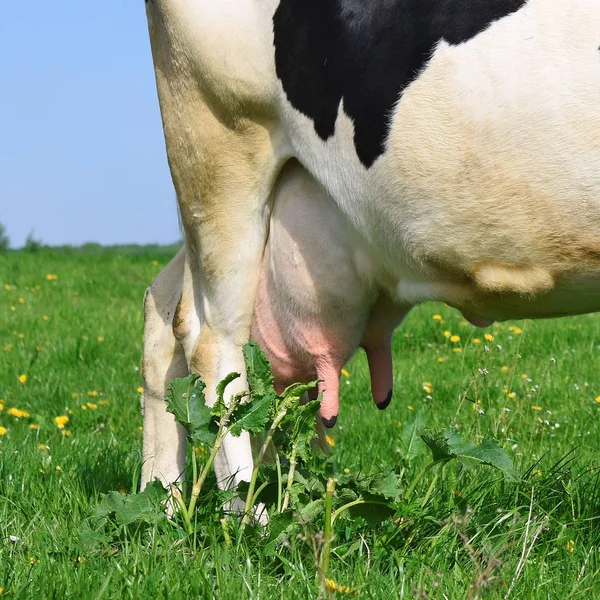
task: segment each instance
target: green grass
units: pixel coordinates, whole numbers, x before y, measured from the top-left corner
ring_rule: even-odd
[[[508,451],[524,481],[507,485],[496,471],[485,469],[463,472],[447,467],[424,508],[420,503],[434,474],[424,480],[412,498],[406,499],[395,518],[373,528],[363,520],[337,519],[331,561],[331,577],[358,598],[504,598],[517,574],[510,598],[600,598],[598,447],[600,316],[583,316],[561,320],[499,324],[483,331],[468,325],[456,311],[430,303],[412,312],[395,336],[395,395],[390,409],[380,414],[371,402],[366,361],[359,352],[342,378],[341,416],[333,433],[332,459],[341,473],[385,473],[404,464],[399,441],[402,432],[418,413],[431,428],[456,427],[467,438],[478,442],[485,435],[496,437]],[[321,523],[306,524],[304,538],[295,538],[273,555],[266,552],[260,536],[251,532],[231,548],[225,544],[215,500],[210,493],[199,504],[202,535],[189,541],[181,528],[170,525],[128,530],[108,550],[88,552],[79,539],[82,523],[103,492],[136,489],[141,464],[140,359],[142,336],[142,298],[145,289],[174,251],[156,248],[135,252],[92,250],[85,252],[43,250],[37,253],[12,252],[0,257],[0,426],[7,430],[0,438],[0,585],[6,598],[286,598],[315,598],[320,593],[314,567]],[[406,478],[410,482],[428,459],[425,451],[407,467]],[[69,416],[65,429],[57,428],[56,416]],[[10,415],[11,407],[30,413],[26,418]],[[443,331],[461,337],[454,343]]]

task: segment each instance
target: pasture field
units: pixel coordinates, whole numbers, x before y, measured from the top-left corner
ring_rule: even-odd
[[[600,598],[600,438],[600,316],[590,315],[551,321],[503,323],[481,331],[466,323],[458,312],[436,303],[414,309],[395,336],[395,394],[387,411],[378,412],[371,400],[365,357],[360,352],[347,366],[342,379],[341,416],[330,435],[331,461],[340,474],[398,473],[410,482],[429,459],[425,447],[409,462],[400,443],[402,432],[417,418],[433,429],[452,427],[474,443],[492,435],[508,451],[522,479],[517,483],[506,482],[500,473],[487,467],[460,471],[448,465],[436,481],[431,470],[411,495],[398,503],[394,517],[374,526],[364,519],[339,519],[335,526],[327,593],[322,591],[315,573],[315,555],[318,551],[320,522],[304,524],[304,534],[292,537],[274,552],[267,552],[258,530],[239,537],[233,521],[230,545],[221,525],[218,503],[211,491],[199,500],[199,534],[190,540],[182,528],[166,522],[152,527],[123,529],[108,547],[87,546],[79,540],[84,521],[103,493],[136,491],[141,465],[140,361],[142,338],[142,299],[145,288],[176,251],[171,247],[135,250],[116,250],[13,252],[0,256],[0,587],[5,598],[207,598],[230,599],[345,597],[384,599]]]

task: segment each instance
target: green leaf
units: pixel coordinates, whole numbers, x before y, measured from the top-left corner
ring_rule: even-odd
[[[367,480],[366,491],[373,495],[387,499],[395,499],[400,493],[401,489],[399,480],[395,473],[391,472],[386,474],[381,473],[373,476]]]
[[[99,545],[105,545],[111,542],[111,538],[96,530],[87,526],[82,529],[80,536],[80,540],[81,545],[87,549],[94,546]]]
[[[245,362],[247,379],[250,390],[252,394],[262,396],[267,395],[275,397],[274,381],[270,365],[265,355],[258,345],[252,341],[243,346],[243,353]]]
[[[409,463],[416,457],[424,451],[424,445],[420,435],[425,428],[423,417],[421,412],[417,412],[413,420],[404,427],[400,436],[400,445],[404,459]]]
[[[421,437],[430,450],[434,461],[446,460],[450,460],[456,457],[451,448],[447,434],[447,429],[443,432],[436,432],[431,430],[427,430],[420,433]]]
[[[452,427],[440,432],[425,431],[420,435],[431,450],[434,461],[455,459],[466,468],[471,468],[481,465],[491,466],[501,471],[506,480],[515,482],[519,480],[518,474],[513,467],[511,458],[498,442],[490,437],[486,437],[481,444],[464,441],[458,433]]]
[[[365,519],[370,526],[377,525],[394,515],[396,511],[390,506],[386,504],[372,503],[367,500],[364,504],[359,504],[349,508],[339,515],[341,517],[347,515],[354,519],[359,517]]]
[[[310,458],[312,451],[312,442],[317,436],[315,426],[315,416],[320,407],[322,395],[319,395],[319,399],[303,404],[299,404],[291,409],[286,416],[280,427],[282,435],[277,437],[277,441],[282,453],[288,458],[291,457],[294,443],[296,446],[296,456],[306,463]]]
[[[291,397],[296,397],[300,398],[304,393],[316,388],[320,380],[316,380],[306,383],[296,383],[292,384],[285,389],[282,394],[282,397],[286,398]]]
[[[456,449],[457,458],[464,466],[468,468],[482,464],[494,467],[502,472],[506,480],[512,482],[517,482],[520,478],[518,472],[514,469],[511,458],[497,440],[486,436],[480,445],[471,444],[467,444]]]
[[[239,378],[241,374],[234,372],[232,372],[219,382],[216,388],[216,393],[217,399],[211,410],[211,414],[219,419],[228,411],[228,403],[226,403],[224,398],[226,387],[233,381]]]
[[[324,503],[323,499],[319,499],[308,503],[302,507],[297,510],[297,514],[298,514],[302,523],[307,523],[314,522],[324,510]]]
[[[96,522],[97,526],[102,525],[113,515],[117,525],[128,525],[137,521],[150,522],[157,522],[165,519],[164,506],[168,498],[168,494],[159,480],[155,480],[147,485],[143,492],[127,495],[114,491],[102,496],[101,501],[94,510],[93,517]]]
[[[274,396],[266,395],[262,396],[258,395],[253,397],[248,401],[239,405],[232,416],[228,430],[234,436],[239,436],[244,430],[254,434],[258,434],[264,431],[266,426],[273,414],[274,408]]]
[[[209,446],[214,445],[218,428],[210,409],[206,404],[203,391],[205,386],[197,374],[192,374],[187,377],[173,380],[169,385],[167,397],[167,409],[184,428],[188,438],[192,442],[204,443]]]
[[[298,523],[294,517],[295,512],[293,509],[289,509],[281,513],[276,514],[269,519],[269,537],[264,550],[264,553],[267,557],[273,555],[278,545],[282,540],[284,536],[289,534],[294,528],[298,526]]]

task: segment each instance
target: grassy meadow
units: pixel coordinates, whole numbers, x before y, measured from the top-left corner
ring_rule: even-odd
[[[131,492],[137,489],[141,464],[140,364],[143,326],[142,305],[143,291],[175,252],[173,248],[146,249],[41,250],[0,255],[0,582],[2,598],[205,598],[232,599],[346,597],[382,599],[600,598],[600,438],[600,316],[589,315],[559,320],[502,323],[481,331],[466,323],[458,312],[438,304],[425,304],[412,312],[394,337],[395,387],[393,404],[384,412],[378,412],[370,398],[367,363],[361,352],[347,365],[342,378],[341,415],[329,438],[331,463],[342,474],[400,473],[410,482],[429,459],[425,446],[408,462],[399,443],[403,430],[418,418],[433,429],[452,427],[474,443],[492,435],[506,449],[522,479],[517,483],[506,482],[500,473],[489,468],[461,470],[448,466],[435,482],[433,470],[397,506],[396,514],[382,523],[346,518],[336,521],[329,573],[332,583],[324,593],[315,574],[315,557],[318,552],[320,523],[305,523],[303,532],[268,553],[257,530],[228,544],[214,496],[200,497],[198,518],[202,534],[189,539],[182,528],[171,524],[123,531],[109,547],[90,549],[79,540],[84,521],[103,494],[113,490]]]

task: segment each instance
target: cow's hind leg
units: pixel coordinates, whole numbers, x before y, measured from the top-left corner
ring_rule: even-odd
[[[160,273],[147,291],[144,301],[144,316],[145,320],[143,369],[144,389],[142,400],[143,414],[143,460],[141,484],[142,489],[157,476],[164,485],[178,481],[183,477],[185,466],[185,434],[182,427],[175,422],[173,415],[167,412],[165,398],[169,382],[173,379],[187,375],[188,370],[183,349],[173,334],[172,321],[182,290],[184,259],[184,252],[182,249],[176,256]]]

